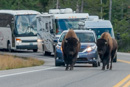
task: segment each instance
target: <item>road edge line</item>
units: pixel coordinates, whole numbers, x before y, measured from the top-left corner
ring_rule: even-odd
[[[5,75],[1,75],[0,78],[5,77],[18,75],[30,73],[35,72],[47,70],[52,69],[58,68],[56,67],[50,67],[48,68],[47,68],[36,70],[23,72],[10,74]]]

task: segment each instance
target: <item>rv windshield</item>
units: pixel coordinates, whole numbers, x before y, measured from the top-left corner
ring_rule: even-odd
[[[56,21],[56,34],[58,34],[58,35],[62,33],[62,31],[70,29],[78,28],[79,27],[78,24],[80,21],[86,19],[84,18],[79,18],[75,19],[76,18],[72,19],[58,19],[54,20]]]
[[[37,34],[36,21],[36,14],[31,14],[29,15],[18,15],[15,17],[16,21],[15,24],[16,22],[16,26],[15,35],[18,36],[36,36]]]
[[[112,37],[114,38],[114,37],[113,33],[112,28],[91,28],[89,29],[95,31],[95,33],[98,39],[100,38],[102,33],[107,32],[109,32]]]

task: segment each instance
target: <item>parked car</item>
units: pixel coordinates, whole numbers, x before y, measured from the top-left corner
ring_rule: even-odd
[[[74,31],[78,37],[80,41],[81,45],[80,50],[78,53],[77,59],[76,63],[88,63],[93,64],[93,67],[97,67],[100,66],[100,61],[98,56],[97,47],[96,43],[97,39],[94,31],[90,30],[74,30]],[[55,66],[58,66],[65,65],[62,53],[62,49],[61,47],[62,41],[64,37],[68,31],[69,30],[66,30],[62,32],[61,35],[58,40],[55,51]]]

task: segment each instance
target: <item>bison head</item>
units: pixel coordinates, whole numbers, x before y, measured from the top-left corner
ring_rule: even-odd
[[[63,48],[64,53],[69,54],[67,55],[72,56],[78,53],[78,43],[79,43],[77,39],[75,38],[67,38],[66,40],[65,38],[64,45],[64,50]]]
[[[103,57],[105,53],[107,50],[108,44],[106,40],[104,39],[98,39],[97,41],[98,53],[100,57]]]

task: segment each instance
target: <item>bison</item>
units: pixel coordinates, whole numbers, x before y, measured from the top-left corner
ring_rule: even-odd
[[[102,64],[103,62],[102,70],[105,70],[105,66],[107,65],[107,69],[109,69],[109,62],[111,62],[110,69],[111,71],[112,67],[112,64],[113,60],[115,57],[117,50],[118,44],[117,46],[117,41],[111,37],[109,33],[108,32],[104,32],[101,36],[101,38],[97,40],[98,53],[100,57]]]
[[[69,68],[69,64],[70,66],[70,70],[73,70],[73,67],[77,59],[77,57],[80,47],[80,43],[78,38],[74,31],[71,29],[70,29],[65,36],[64,40],[62,42],[62,47],[61,45],[62,48],[64,61],[66,65],[66,69],[64,70],[68,70]]]

